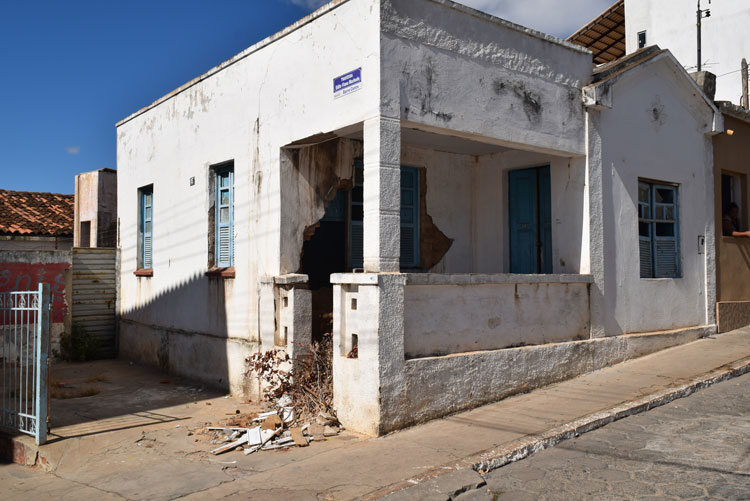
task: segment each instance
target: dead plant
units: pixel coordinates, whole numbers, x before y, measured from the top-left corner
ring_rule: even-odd
[[[285,395],[290,398],[294,409],[295,421],[299,422],[316,416],[320,413],[333,414],[333,369],[332,364],[333,346],[332,335],[326,332],[320,341],[309,344],[295,343],[295,351],[300,354],[296,354],[289,370],[282,368],[292,360],[286,351],[277,349],[256,353],[247,359],[249,370],[245,376],[259,376],[264,384],[263,397],[266,401],[275,402]]]

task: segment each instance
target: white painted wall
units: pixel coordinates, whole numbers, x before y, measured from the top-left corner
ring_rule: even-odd
[[[707,295],[712,298],[715,292],[712,276],[707,285],[706,260],[712,258],[711,246],[705,246],[706,253],[699,254],[698,237],[705,234],[710,242],[713,234],[713,193],[711,129],[713,117],[712,110],[692,85],[688,77],[666,57],[659,57],[628,72],[613,84],[613,108],[592,112],[592,125],[601,138],[600,158],[593,149],[590,162],[601,160],[601,177],[603,212],[603,247],[592,249],[592,260],[602,260],[604,269],[601,311],[596,294],[592,291],[592,323],[604,322],[604,335],[672,329],[713,323],[708,314]],[[637,192],[639,177],[679,185],[681,279],[641,279],[639,270]]]
[[[230,373],[235,389],[243,378],[243,359],[258,340],[258,293],[261,277],[279,274],[279,227],[280,147],[295,140],[362,121],[379,112],[379,29],[377,3],[362,1],[329,3],[323,15],[315,15],[250,48],[152,106],[118,124],[118,192],[122,255],[121,296],[122,317],[131,324],[123,330],[124,353],[155,361],[160,345],[168,344],[171,359],[183,358],[184,362],[169,368],[214,382]],[[209,192],[209,165],[234,159],[235,178],[235,280],[206,279]],[[137,248],[137,188],[153,183],[154,191],[154,278],[135,278]],[[334,101],[332,78],[362,66],[364,89]],[[180,351],[191,350],[201,353],[202,342],[214,357],[188,357]],[[146,354],[136,346],[142,343],[153,346]],[[165,333],[182,341],[164,341]],[[226,339],[240,347],[229,347]]]
[[[702,59],[703,69],[717,75],[716,100],[728,100],[738,105],[741,94],[740,64],[743,57],[750,60],[750,37],[746,36],[750,28],[750,3],[746,0],[715,0],[710,4],[704,0],[700,3],[702,9],[710,8],[711,16],[702,20]],[[637,51],[637,34],[643,30],[647,31],[647,45],[658,45],[663,49],[669,49],[688,71],[695,71],[697,66],[696,1],[676,0],[626,0],[626,53]]]
[[[576,275],[560,276],[493,275],[439,276],[429,275],[409,275],[404,293],[404,349],[407,358],[441,355],[583,339],[589,338],[589,301],[587,276]]]
[[[580,47],[512,24],[457,4],[426,0],[382,0],[382,109],[384,114],[426,127],[449,129],[468,135],[494,139],[499,144],[579,155],[584,153],[583,113],[580,101],[580,88],[590,80],[591,54]]]

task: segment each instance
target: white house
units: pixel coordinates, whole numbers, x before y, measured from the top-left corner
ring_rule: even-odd
[[[376,435],[713,333],[713,251],[699,244],[714,233],[710,135],[721,129],[720,115],[668,52],[640,53],[625,65],[594,71],[589,50],[446,0],[335,0],[279,33],[255,45],[118,123],[118,206],[121,254],[121,354],[237,391],[257,395],[257,384],[245,375],[245,358],[255,352],[306,341],[331,328],[334,335],[334,398],[339,417],[348,428]]]
[[[750,24],[750,3],[746,0],[687,1],[683,0],[625,0],[626,52],[631,53],[643,47],[654,45],[670,50],[679,62],[691,72],[698,70],[698,40],[697,25],[699,4],[701,11],[701,70],[712,72],[716,77],[716,100],[749,106],[747,102],[741,104],[742,88],[741,64],[743,59],[750,59],[750,39],[747,35]]]

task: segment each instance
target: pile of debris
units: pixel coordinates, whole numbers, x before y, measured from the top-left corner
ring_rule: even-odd
[[[213,442],[223,444],[210,452],[215,455],[234,450],[243,450],[246,455],[262,450],[286,449],[292,447],[305,447],[312,441],[323,440],[339,434],[341,429],[339,422],[332,414],[324,412],[319,413],[315,418],[303,424],[298,423],[295,419],[291,398],[284,396],[276,403],[277,409],[259,414],[252,419],[252,426],[208,426],[207,431],[214,434]]]

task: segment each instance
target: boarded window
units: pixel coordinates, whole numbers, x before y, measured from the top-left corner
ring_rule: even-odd
[[[678,190],[677,186],[658,184],[639,180],[638,189],[638,211],[640,274],[641,278],[676,278],[681,276],[679,238],[679,219]]]

